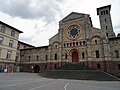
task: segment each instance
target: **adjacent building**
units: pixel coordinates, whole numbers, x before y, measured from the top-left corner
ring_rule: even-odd
[[[23,49],[31,48],[35,47],[35,46],[25,43],[21,41],[18,41],[17,50],[15,62],[15,68],[16,72],[19,72],[20,70],[20,62],[21,64],[20,57],[20,50]]]
[[[0,22],[0,69],[4,70],[2,69],[7,68],[8,70],[8,72],[13,72],[15,68],[15,62],[17,50],[19,35],[19,34],[23,32],[19,30],[1,21]]]

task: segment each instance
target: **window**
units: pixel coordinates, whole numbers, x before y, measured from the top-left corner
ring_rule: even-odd
[[[17,50],[21,49],[20,48],[20,44],[18,42]]]
[[[24,59],[24,55],[20,55],[20,60],[23,61]]]
[[[106,28],[107,29],[108,29],[107,25]]]
[[[83,45],[85,45],[85,41],[83,41]]]
[[[17,52],[16,57],[16,61],[20,60],[19,59],[19,54]]]
[[[67,59],[67,54],[65,54],[65,59]]]
[[[106,14],[108,14],[108,10],[106,10]]]
[[[57,45],[55,45],[55,48],[57,48]]]
[[[120,64],[118,64],[118,68],[120,71]]]
[[[78,42],[76,42],[76,46],[78,46]]]
[[[55,60],[57,60],[57,54],[55,54]]]
[[[101,68],[99,63],[98,65],[97,63],[97,68],[100,69]]]
[[[108,37],[108,33],[106,33],[107,38]]]
[[[26,45],[24,45],[24,49],[26,49]]]
[[[104,19],[105,21],[106,23],[106,19]]]
[[[37,62],[39,60],[39,56],[37,54]]]
[[[85,58],[85,55],[83,51],[82,54],[82,58]]]
[[[28,57],[29,59],[30,62],[30,58],[31,58],[30,56]]]
[[[103,12],[101,10],[101,15],[103,15]]]
[[[69,45],[69,43],[67,43],[67,48]]]
[[[100,51],[96,50],[96,58],[99,58],[99,52]]]
[[[12,35],[14,38],[15,34],[15,31],[12,31],[11,33],[11,37]]]
[[[95,44],[97,44],[97,40],[95,40]]]
[[[0,45],[3,44],[3,37],[0,37]]]
[[[103,11],[104,16],[105,15],[105,11]]]
[[[9,60],[11,59],[11,55],[12,55],[11,51],[8,51],[7,54],[6,59]]]
[[[5,31],[5,26],[1,26],[1,28],[0,32],[4,33]]]
[[[46,62],[48,59],[48,55],[46,55]]]
[[[9,47],[13,47],[13,41],[11,39],[9,42]]]
[[[117,49],[115,52],[115,57],[118,58],[119,58],[119,51]]]
[[[82,44],[82,42],[78,42],[80,43],[81,46]]]
[[[66,45],[67,44],[64,44],[64,48]]]

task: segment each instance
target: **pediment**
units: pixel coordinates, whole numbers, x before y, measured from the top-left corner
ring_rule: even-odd
[[[84,18],[87,16],[89,17],[89,15],[87,14],[79,13],[75,12],[71,12],[71,13],[60,21],[65,22],[77,19]]]

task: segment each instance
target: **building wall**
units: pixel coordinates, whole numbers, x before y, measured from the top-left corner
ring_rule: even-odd
[[[22,33],[22,32],[4,23],[0,21],[0,37],[4,38],[3,39],[0,45],[0,67],[3,68],[8,68],[8,72],[9,70],[10,72],[14,70],[14,67],[16,55],[18,42],[19,34]],[[11,41],[12,44],[10,44]],[[8,54],[9,52],[9,56]]]

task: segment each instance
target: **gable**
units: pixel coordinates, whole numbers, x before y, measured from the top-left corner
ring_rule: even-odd
[[[89,17],[89,16],[90,15],[81,13],[71,12],[71,13],[60,21],[65,22],[77,19]]]

